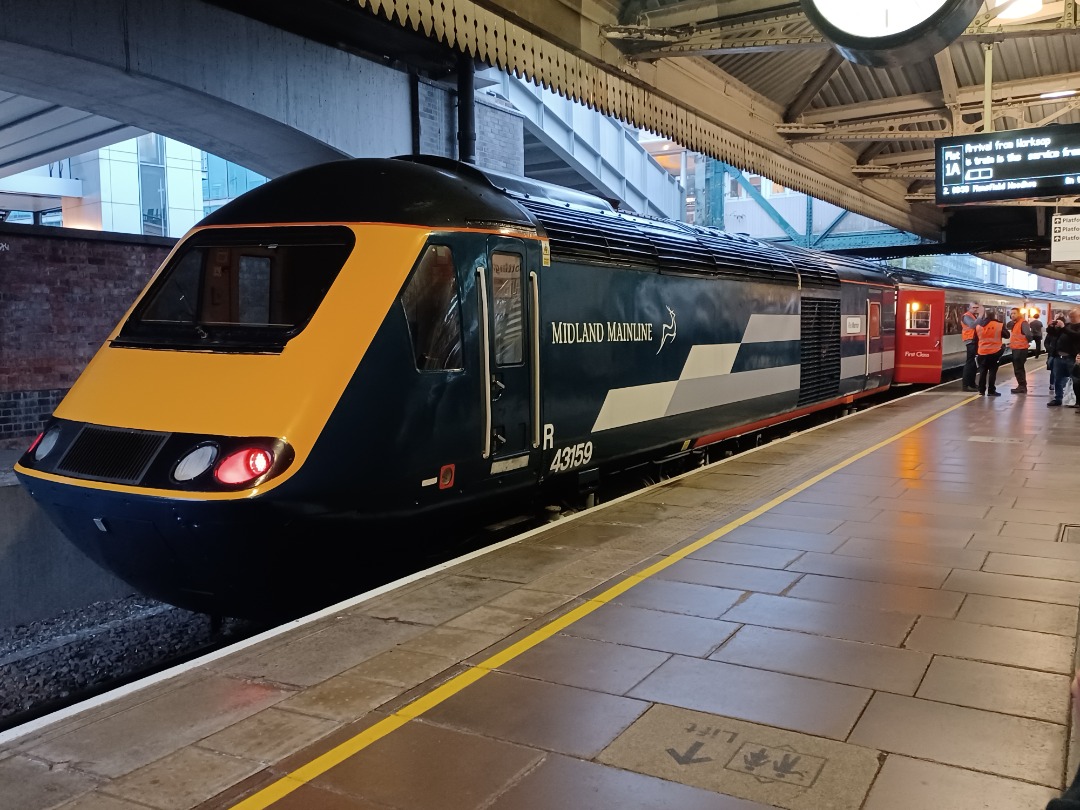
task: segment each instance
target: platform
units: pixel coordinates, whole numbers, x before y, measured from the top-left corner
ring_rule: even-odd
[[[1010,395],[1003,367],[997,400],[960,393],[958,383],[914,395],[775,443],[538,531],[519,541],[376,596],[364,599],[66,719],[0,739],[0,808],[95,810],[208,807],[350,810],[595,810],[680,807],[684,810],[909,810],[913,808],[1042,808],[1064,785],[1070,726],[1069,690],[1080,601],[1080,527],[1077,492],[1080,412],[1045,408],[1046,394]],[[1046,392],[1046,373],[1030,363],[1031,391]]]

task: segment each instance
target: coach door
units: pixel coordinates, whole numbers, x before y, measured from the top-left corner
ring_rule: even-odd
[[[877,301],[867,301],[866,361],[865,373],[868,378],[881,374],[883,364],[882,359],[881,314],[881,303]]]
[[[942,367],[942,346],[944,323],[945,295],[944,290],[902,289],[898,292],[897,311],[895,368],[894,381],[902,383],[940,383]]]
[[[531,333],[531,281],[525,244],[519,240],[502,238],[490,240],[487,265],[476,270],[483,278],[481,293],[481,310],[484,316],[486,381],[482,395],[485,401],[487,435],[485,456],[493,459],[492,474],[527,468],[533,440],[534,425],[532,416],[533,384],[532,378],[534,337]]]

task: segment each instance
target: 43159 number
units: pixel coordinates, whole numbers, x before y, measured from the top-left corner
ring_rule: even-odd
[[[591,461],[593,454],[593,443],[589,441],[556,450],[549,469],[552,472],[561,472],[585,465]]]

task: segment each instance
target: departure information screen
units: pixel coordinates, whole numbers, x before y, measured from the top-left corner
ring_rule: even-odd
[[[1013,199],[1080,195],[1080,123],[1028,129],[943,138],[935,140],[936,162],[936,201],[938,205],[955,205]]]

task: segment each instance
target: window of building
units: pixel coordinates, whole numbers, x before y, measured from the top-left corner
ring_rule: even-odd
[[[416,367],[420,371],[458,370],[462,368],[461,320],[457,282],[452,253],[448,246],[430,245],[425,251],[402,296],[401,301],[409,327]]]
[[[165,145],[163,137],[154,133],[148,133],[140,136],[136,139],[138,159],[141,164],[159,165],[163,166],[165,163]]]
[[[522,258],[519,254],[501,253],[493,253],[492,257],[493,275],[493,302],[495,362],[499,365],[519,364],[523,361],[524,342],[522,289],[521,284]]]
[[[167,227],[167,194],[164,167],[140,164],[139,170],[142,217],[142,233],[146,235],[166,236],[168,232]]]
[[[151,132],[136,138],[139,167],[140,192],[142,219],[142,233],[146,235],[168,236],[168,220],[167,187],[165,176],[165,138]]]

